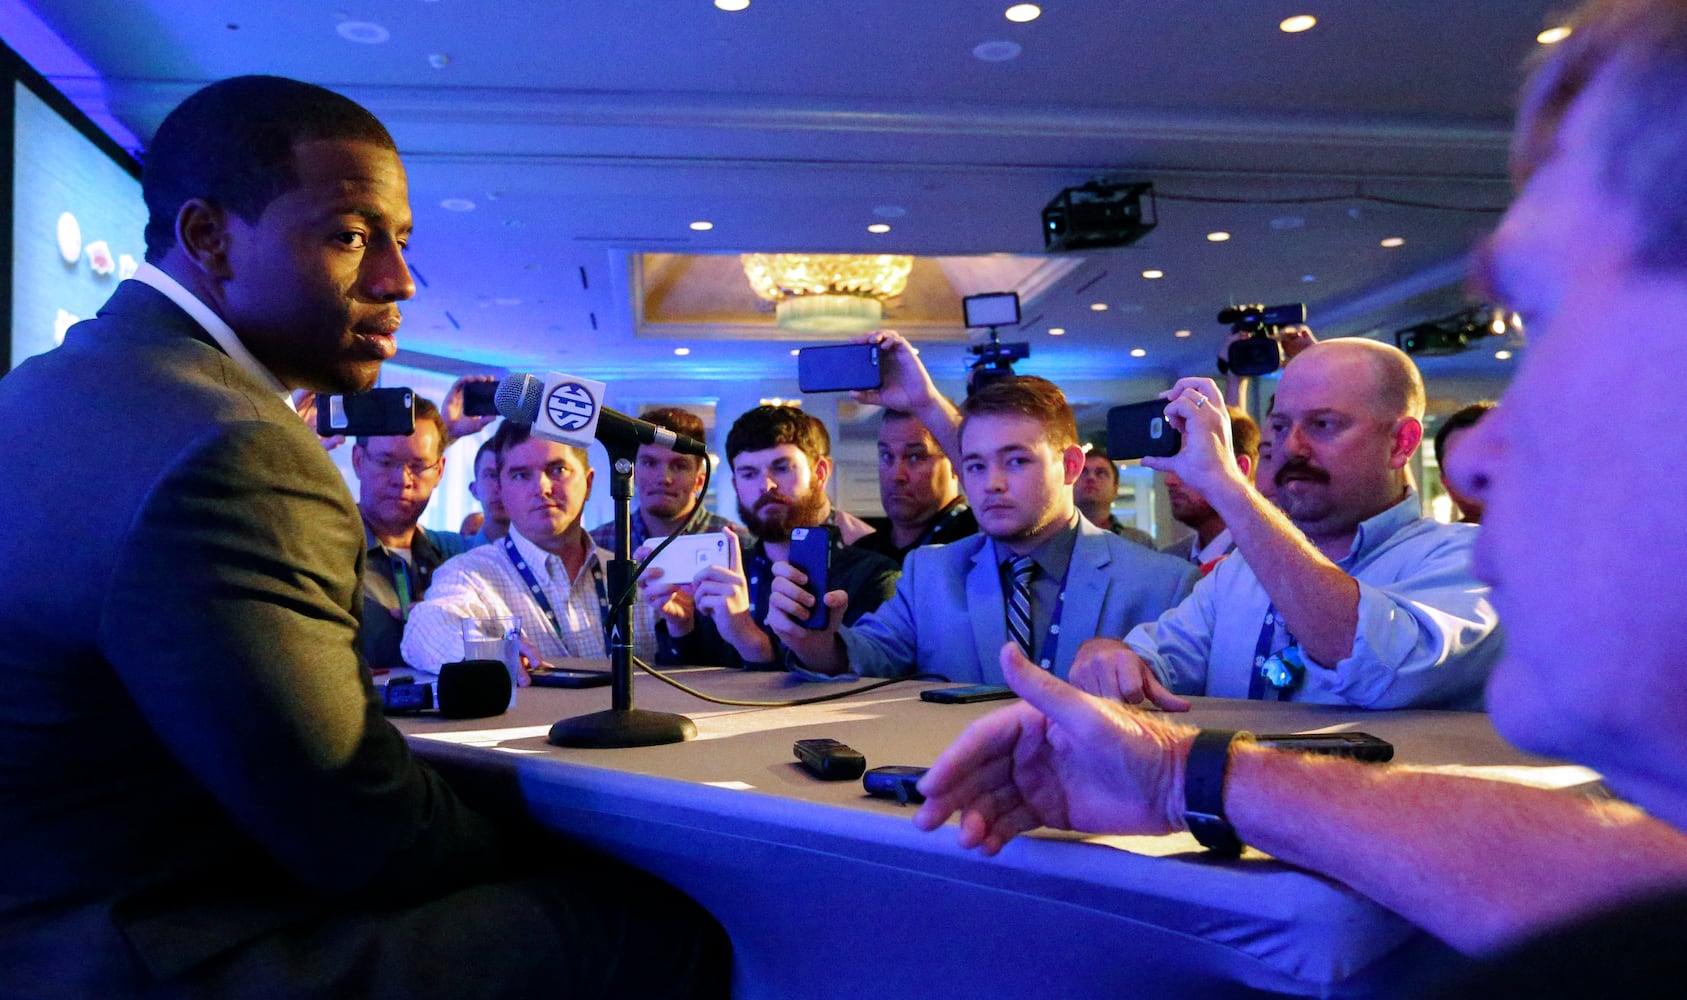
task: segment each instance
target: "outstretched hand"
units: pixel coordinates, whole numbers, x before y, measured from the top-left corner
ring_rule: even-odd
[[[918,785],[927,800],[913,818],[919,828],[933,831],[956,812],[961,813],[959,843],[992,856],[1016,835],[1042,826],[1095,833],[1161,834],[1183,829],[1182,767],[1196,730],[1164,722],[1132,708],[1086,695],[1027,661],[1016,643],[1007,643],[999,658],[1008,683],[1024,701],[992,713],[972,724],[938,759]]]

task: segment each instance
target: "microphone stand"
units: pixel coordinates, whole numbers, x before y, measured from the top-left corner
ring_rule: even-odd
[[[608,570],[608,590],[613,602],[608,640],[612,671],[612,707],[608,710],[559,720],[551,729],[547,740],[553,745],[589,748],[614,748],[661,745],[689,740],[696,736],[695,724],[684,715],[632,708],[633,630],[631,601],[619,601],[632,581],[630,534],[632,480],[637,444],[603,442],[610,459],[616,543]]]

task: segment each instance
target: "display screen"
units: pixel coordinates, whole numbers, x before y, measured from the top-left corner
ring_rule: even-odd
[[[146,211],[134,165],[121,161],[18,78],[9,81],[13,111],[11,170],[12,225],[10,251],[11,326],[9,364],[1,372],[59,344],[70,324],[93,316],[123,278],[128,277],[143,258]]]

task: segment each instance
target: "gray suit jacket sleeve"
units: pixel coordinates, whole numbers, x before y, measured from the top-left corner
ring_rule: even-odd
[[[498,868],[497,834],[410,755],[400,734],[382,718],[357,647],[357,568],[344,555],[362,548],[343,488],[308,436],[272,423],[253,421],[215,425],[187,445],[151,486],[115,552],[105,605],[99,611],[96,642],[159,737],[241,827],[300,881],[329,897],[380,891],[389,901],[486,876]]]

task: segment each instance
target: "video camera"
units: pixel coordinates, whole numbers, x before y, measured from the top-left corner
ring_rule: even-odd
[[[1012,362],[1029,358],[1030,351],[1028,342],[1000,343],[997,327],[1003,325],[1017,325],[1021,319],[1019,299],[1016,292],[999,292],[963,297],[965,324],[969,329],[988,327],[988,341],[968,346],[968,352],[978,358],[970,365],[968,377],[968,395],[993,382],[1014,375]]]
[[[1304,302],[1272,306],[1256,304],[1229,307],[1218,313],[1217,322],[1231,325],[1232,333],[1250,333],[1250,338],[1230,344],[1221,373],[1248,376],[1262,375],[1277,371],[1282,366],[1282,349],[1275,337],[1284,327],[1304,323],[1307,315]]]

